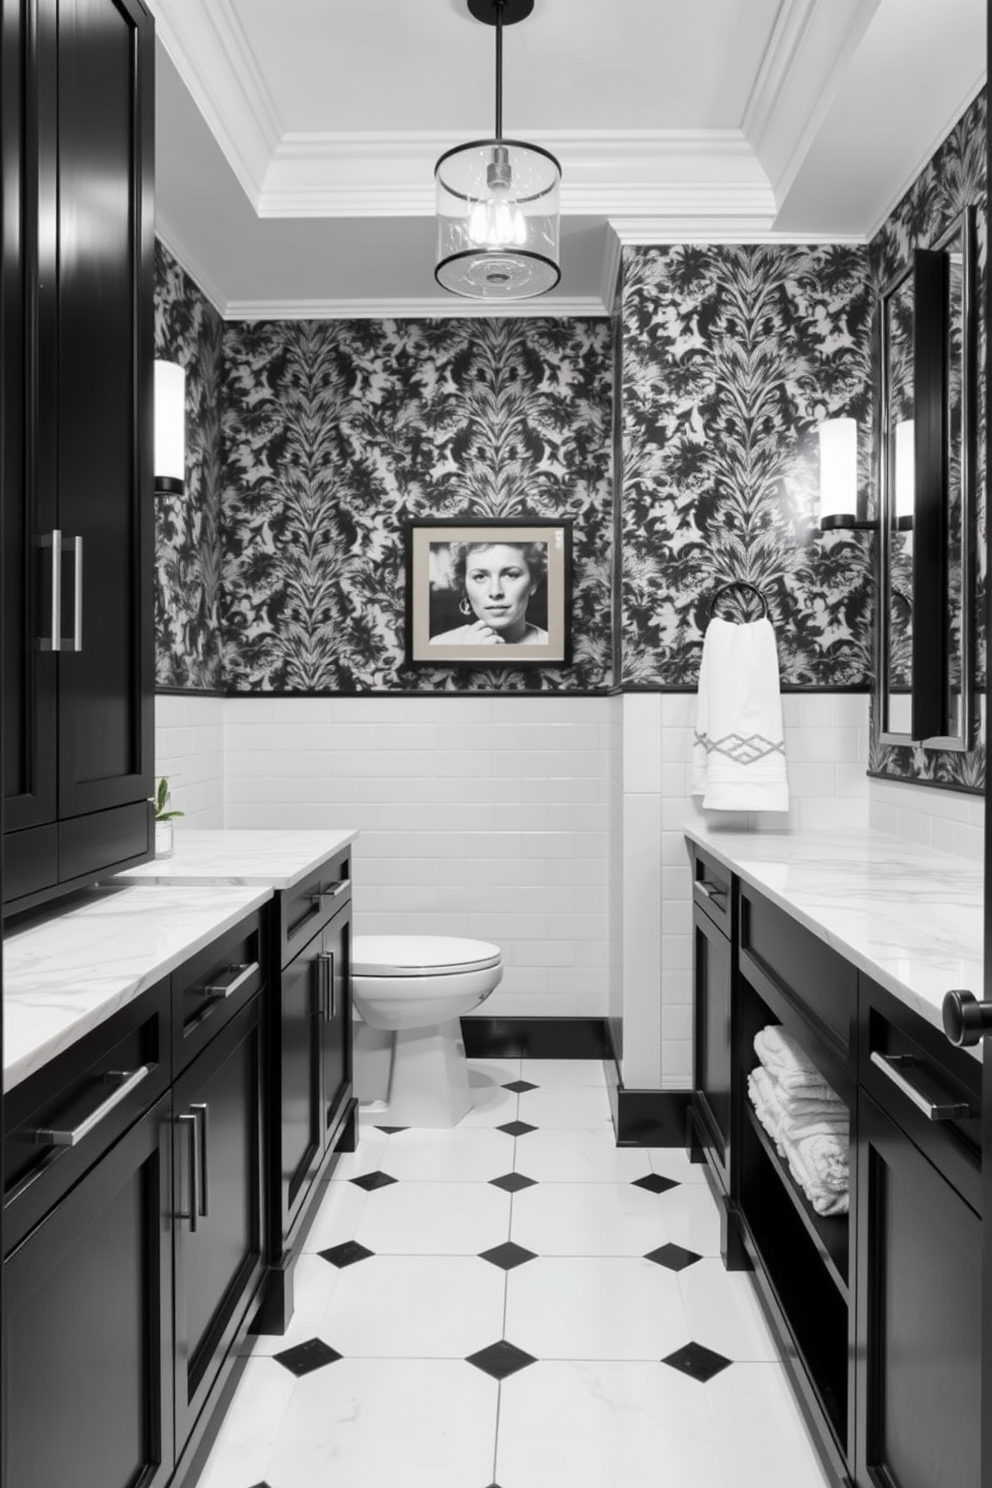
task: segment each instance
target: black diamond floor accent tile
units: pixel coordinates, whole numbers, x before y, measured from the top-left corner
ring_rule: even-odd
[[[394,1183],[399,1181],[380,1170],[379,1170],[350,1179],[354,1184],[368,1191],[374,1190]]]
[[[518,1080],[506,1083],[503,1088],[515,1093],[523,1093],[540,1087],[533,1083],[523,1080]]]
[[[537,1361],[535,1357],[518,1348],[504,1339],[468,1357],[466,1361],[498,1380],[504,1379],[531,1364]]]
[[[535,1258],[537,1254],[513,1242],[507,1242],[479,1254],[481,1258],[507,1271]]]
[[[695,1342],[690,1343],[664,1359],[660,1362],[667,1364],[694,1379],[706,1382],[730,1365],[732,1361],[712,1350]]]
[[[657,1195],[679,1186],[677,1181],[652,1173],[633,1182],[633,1186],[638,1186]]]
[[[376,1129],[387,1134],[394,1134],[402,1132],[408,1129],[406,1126],[377,1126]]]
[[[342,1355],[318,1338],[314,1338],[272,1356],[293,1374],[299,1377],[340,1359]]]
[[[351,1240],[319,1252],[320,1256],[331,1264],[339,1268],[343,1268],[373,1256],[373,1252],[354,1240]]]
[[[521,1136],[537,1129],[535,1126],[519,1120],[506,1123],[496,1128],[497,1129],[515,1137]]]
[[[673,1243],[669,1243],[647,1254],[644,1258],[677,1272],[693,1264],[702,1258],[699,1254]]]
[[[538,1182],[520,1173],[512,1172],[489,1181],[493,1185],[499,1187],[509,1193],[517,1192],[530,1186],[534,1186]]]

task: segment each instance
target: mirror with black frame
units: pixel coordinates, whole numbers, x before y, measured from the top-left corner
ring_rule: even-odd
[[[912,266],[882,293],[879,318],[879,416],[876,454],[879,513],[878,699],[881,744],[964,751],[972,747],[973,719],[971,634],[974,512],[974,208],[967,208],[932,249],[915,251]]]

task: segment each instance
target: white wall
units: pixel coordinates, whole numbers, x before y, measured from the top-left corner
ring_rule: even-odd
[[[228,699],[225,706],[225,826],[232,827],[356,827],[360,832],[353,859],[356,928],[367,933],[431,933],[489,939],[502,946],[506,969],[502,985],[486,1004],[485,1015],[606,1015],[608,1002],[608,698],[477,696],[469,697],[273,699]]]
[[[183,695],[157,695],[155,701],[156,747],[156,777],[168,775],[173,807],[184,812],[186,816],[175,823],[177,831],[187,824],[204,829],[223,827],[224,735],[224,699],[218,697]]]
[[[980,861],[984,851],[984,797],[897,781],[872,778],[869,782],[869,820],[872,827],[907,839],[937,850]]]

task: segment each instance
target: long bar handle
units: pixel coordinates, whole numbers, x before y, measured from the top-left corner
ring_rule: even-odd
[[[205,998],[227,999],[236,994],[260,969],[259,963],[255,961],[251,963],[231,965],[217,982],[204,985],[194,989]]]
[[[56,653],[64,651],[82,652],[83,566],[83,537],[67,538],[58,528],[40,539],[40,547],[51,549],[51,590],[50,637],[40,637],[39,644],[41,651]],[[74,628],[71,640],[62,640],[62,618],[63,552],[72,552],[74,556]]]
[[[903,1074],[900,1066],[912,1067],[916,1064],[912,1056],[900,1055],[885,1055],[876,1050],[871,1053],[870,1060],[906,1098],[932,1122],[964,1119],[973,1115],[971,1107],[967,1102],[956,1102],[934,1103]]]
[[[696,886],[704,896],[712,901],[726,897],[726,890],[711,882],[706,880],[696,880]]]
[[[196,1115],[192,1112],[179,1115],[176,1119],[178,1125],[188,1128],[190,1135],[190,1204],[189,1215],[177,1216],[189,1219],[190,1233],[197,1232],[199,1219],[201,1184],[200,1161],[200,1144],[198,1138],[198,1123]]]
[[[317,955],[322,968],[323,986],[322,1006],[323,1014],[326,1021],[330,1022],[334,1020],[336,1012],[335,1003],[335,987],[334,966],[335,958],[333,952],[323,951]]]
[[[87,1117],[77,1126],[71,1130],[55,1129],[37,1129],[34,1135],[35,1143],[48,1146],[75,1147],[136,1090],[152,1071],[153,1065],[144,1065],[132,1072],[108,1071],[102,1078],[108,1082],[120,1082],[112,1093]]]
[[[209,1108],[207,1103],[199,1102],[190,1104],[190,1110],[196,1123],[200,1158],[199,1215],[207,1219],[209,1210],[209,1137],[208,1126]]]
[[[351,887],[351,879],[344,879],[329,889],[321,889],[308,896],[311,902],[321,903],[325,900],[334,900]]]
[[[74,565],[74,631],[71,643],[66,643],[65,649],[78,653],[82,652],[83,584],[83,539],[80,534],[73,539]]]

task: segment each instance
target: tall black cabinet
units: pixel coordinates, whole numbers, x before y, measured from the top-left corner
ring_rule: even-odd
[[[3,7],[3,105],[2,453],[4,894],[7,910],[26,908],[151,855],[154,672],[152,597],[154,526],[152,479],[153,259],[153,23],[140,0],[0,0]]]

